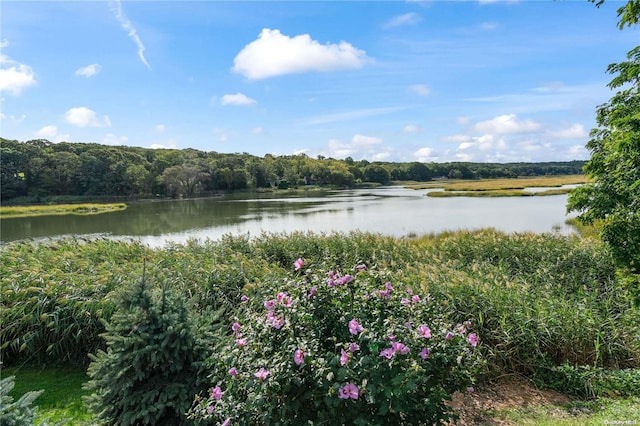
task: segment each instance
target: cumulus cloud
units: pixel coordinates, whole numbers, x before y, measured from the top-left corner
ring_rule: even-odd
[[[46,139],[50,141],[55,143],[64,141],[68,141],[70,138],[70,134],[59,134],[57,126],[53,125],[47,125],[40,129],[35,133],[36,137]]]
[[[357,147],[364,147],[376,145],[383,143],[381,138],[357,134],[352,137],[352,144]]]
[[[416,125],[412,124],[409,124],[403,127],[403,133],[413,134],[422,132],[421,131],[421,128]]]
[[[257,39],[244,47],[234,59],[233,71],[251,79],[261,79],[289,74],[316,71],[323,72],[346,69],[353,69],[362,67],[369,59],[364,51],[356,48],[349,43],[343,41],[338,44],[321,44],[306,34],[290,37],[283,34],[277,29],[263,29]]]
[[[413,93],[424,97],[424,96],[428,96],[430,94],[430,90],[426,85],[422,84],[411,85],[410,89]]]
[[[575,139],[584,138],[588,136],[587,132],[582,124],[574,124],[570,126],[570,127],[551,132],[551,136],[558,138],[571,139]]]
[[[109,117],[105,115],[102,119],[98,118],[96,112],[86,107],[76,107],[68,110],[65,114],[65,120],[69,123],[79,127],[111,127],[111,123]]]
[[[357,159],[364,158],[369,158],[375,161],[380,161],[390,156],[392,151],[390,147],[383,146],[383,139],[378,137],[356,134],[348,141],[342,141],[337,139],[333,139],[328,142],[327,149],[320,154],[326,157],[341,159],[351,156]]]
[[[15,96],[19,95],[23,89],[32,86],[36,84],[36,77],[34,72],[30,66],[16,62],[4,54],[0,53],[0,93],[5,91]],[[4,39],[0,41],[0,48],[4,49],[9,45],[8,40]]]
[[[84,77],[89,78],[95,75],[101,71],[102,67],[101,65],[97,64],[90,64],[90,65],[80,68],[79,69],[75,71],[75,75]]]
[[[138,48],[138,55],[140,59],[147,68],[151,71],[151,67],[147,61],[144,55],[145,47],[131,21],[126,17],[122,11],[122,8],[120,0],[115,0],[109,4],[111,10],[120,24],[122,28],[126,31],[128,35]]]
[[[239,106],[246,105],[251,105],[256,103],[255,99],[250,98],[245,95],[241,93],[234,94],[226,94],[222,96],[221,103],[223,105],[235,105]]]
[[[504,114],[506,115],[501,115],[489,120],[483,121],[475,124],[474,129],[477,131],[485,133],[502,134],[509,134],[534,132],[540,129],[540,124],[531,120],[519,120],[515,114]]]
[[[408,13],[402,15],[396,16],[387,21],[382,28],[389,29],[402,26],[410,25],[414,25],[420,22],[423,19],[416,13],[412,12]]]
[[[149,148],[154,149],[176,149],[177,145],[175,139],[168,139],[168,140],[161,143],[154,143],[149,145]]]
[[[414,152],[413,155],[416,160],[420,162],[430,162],[435,161],[440,157],[436,153],[434,149],[429,147],[423,147]]]

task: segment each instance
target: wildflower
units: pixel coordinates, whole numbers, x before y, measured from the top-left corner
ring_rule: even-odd
[[[279,329],[283,327],[285,323],[285,322],[284,318],[280,317],[276,317],[271,321],[273,326],[275,329]]]
[[[470,386],[468,387],[467,388],[467,392],[472,393],[475,391],[474,387]]]
[[[255,374],[254,372],[254,376],[259,379],[262,380],[266,379],[270,374],[271,373],[267,370],[261,367]]]
[[[379,290],[378,293],[381,298],[390,299],[390,291],[388,290]]]
[[[340,364],[343,366],[347,364],[349,359],[348,353],[343,350],[345,349],[341,349]]]
[[[285,292],[279,292],[277,296],[276,297],[277,300],[282,303],[285,298],[287,297],[287,293]]]
[[[405,353],[406,355],[409,351],[409,348],[405,345],[399,342],[392,342],[392,347],[393,351],[404,355]]]
[[[317,291],[317,286],[313,285],[315,286],[312,286],[309,293],[309,297],[314,297],[316,295]]]
[[[412,303],[419,303],[420,301],[420,296],[416,295],[413,295],[411,299]]]
[[[352,351],[352,353],[357,351],[360,350],[360,346],[356,343],[350,343],[348,348],[351,353]]]
[[[402,298],[400,303],[403,304],[407,305],[411,304],[411,300],[410,300],[406,298]]]
[[[468,336],[468,341],[471,346],[476,347],[478,343],[478,338],[476,334],[477,333],[470,333]]]
[[[231,421],[231,420],[232,419],[228,418],[220,425],[223,426],[229,426]]]
[[[237,375],[237,371],[235,367],[231,367],[228,371],[228,374],[233,377],[235,377]]]
[[[344,285],[352,281],[352,276],[348,274],[344,276],[337,279],[336,284],[340,285]]]
[[[418,328],[418,332],[421,337],[426,338],[431,338],[431,331],[429,327],[425,325],[420,325]]]
[[[304,265],[304,261],[302,258],[298,258],[294,263],[295,272],[301,269]]]
[[[267,310],[271,310],[275,307],[276,303],[276,300],[275,300],[271,299],[273,300],[268,300],[264,302],[264,306]]]
[[[361,265],[357,265],[356,268],[358,272],[362,272],[367,270],[367,268],[365,264],[359,264]]]
[[[469,320],[464,323],[464,324],[467,330],[469,330],[471,327],[471,321]]]
[[[390,282],[386,282],[385,285],[385,289],[388,291],[393,291],[394,289]]]
[[[396,339],[396,335],[392,334],[391,334],[387,336],[387,339],[393,341]]]
[[[212,414],[214,410],[214,408],[213,404],[209,404],[207,407],[207,412],[208,414]]]
[[[451,340],[454,336],[455,335],[451,332],[447,332],[446,336],[445,337],[446,340]]]
[[[408,294],[411,295],[413,294],[413,290],[410,288],[408,288],[407,291]]]
[[[411,330],[412,328],[412,323],[410,322],[405,322],[405,327]]]
[[[218,386],[217,386],[211,390],[211,397],[215,399],[216,400],[220,400],[222,397],[223,392],[222,392],[220,387]]]
[[[301,349],[297,349],[294,353],[294,361],[296,365],[300,365],[304,363],[304,358],[305,354]]]
[[[287,307],[291,307],[293,303],[292,302],[292,298],[289,296],[285,296],[282,300],[281,302],[283,306]]]
[[[428,358],[430,354],[430,349],[428,348],[423,348],[419,355],[420,355],[423,360]]]
[[[241,326],[238,322],[234,322],[232,326],[232,331],[233,329],[234,333],[238,331],[241,327]]]
[[[334,271],[330,271],[327,273],[328,277],[332,280],[335,280],[336,278],[335,272]]]
[[[347,383],[347,384],[339,389],[339,398],[344,399],[352,399],[357,400],[359,396],[359,391],[356,385],[351,383]]]
[[[351,319],[353,320],[350,320],[348,325],[350,333],[354,335],[358,334],[364,330],[362,326],[360,325],[356,319]]]
[[[243,347],[247,345],[247,339],[245,338],[238,338],[240,339],[236,339],[236,344],[241,347]]]
[[[386,348],[380,352],[380,356],[390,359],[394,356],[395,352],[394,352],[393,348]]]
[[[243,303],[248,301],[249,299],[246,295],[242,295],[240,299]]]

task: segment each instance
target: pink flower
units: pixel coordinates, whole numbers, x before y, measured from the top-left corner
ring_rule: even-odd
[[[420,302],[420,297],[417,295],[413,295],[411,299],[413,303],[417,303]]]
[[[400,303],[403,304],[407,305],[411,304],[411,300],[410,300],[406,298],[402,298]]]
[[[335,272],[333,271],[329,271],[327,274],[330,279],[333,280],[336,278]]]
[[[242,295],[240,299],[243,303],[248,301],[249,299],[246,295]]]
[[[220,400],[222,397],[223,392],[222,392],[220,387],[218,386],[217,386],[211,390],[211,397],[215,399],[216,400]]]
[[[345,349],[341,349],[340,364],[343,366],[347,364],[349,359],[348,353],[343,350]]]
[[[276,317],[278,318],[275,318],[271,321],[273,326],[275,329],[279,329],[283,327],[285,323],[285,322],[284,318],[280,317]]]
[[[426,348],[423,348],[419,355],[420,355],[423,360],[428,358],[430,354],[430,349]]]
[[[399,342],[392,342],[392,347],[393,351],[404,355],[405,353],[406,355],[409,351],[409,348],[405,345]]]
[[[231,422],[231,420],[232,419],[228,418],[220,425],[223,426],[229,426]]]
[[[380,352],[380,356],[390,359],[394,356],[395,352],[394,352],[393,348],[386,348]]]
[[[283,306],[287,307],[291,307],[293,303],[292,302],[292,298],[289,296],[285,296],[282,300],[281,302]]]
[[[254,376],[259,379],[262,380],[266,379],[270,374],[271,373],[267,370],[263,368],[260,368],[255,374],[254,372]]]
[[[336,284],[340,285],[344,285],[352,281],[352,276],[348,274],[344,276],[339,278],[336,280]]]
[[[294,353],[294,361],[296,365],[300,365],[304,363],[304,358],[305,354],[301,349],[297,349]]]
[[[264,306],[267,310],[271,310],[275,307],[276,303],[276,300],[275,300],[271,299],[273,300],[268,300],[264,302]]]
[[[207,407],[207,412],[208,414],[212,414],[214,410],[214,408],[213,404],[209,404]]]
[[[315,296],[317,292],[317,288],[316,286],[312,286],[309,293],[309,297],[313,297]]]
[[[388,290],[379,290],[378,293],[380,297],[386,299],[390,299],[390,291]]]
[[[285,298],[287,297],[287,293],[285,292],[279,292],[276,297],[277,300],[282,303]]]
[[[471,346],[476,347],[478,343],[478,338],[476,334],[477,333],[470,333],[468,336],[468,341]]]
[[[410,322],[405,322],[405,327],[411,330],[412,328],[412,323]]]
[[[367,270],[367,268],[365,264],[359,264],[361,265],[357,265],[356,268],[358,272],[362,272]]]
[[[429,327],[425,325],[420,325],[418,328],[419,337],[420,336],[426,338],[431,338],[431,331]]]
[[[235,367],[231,367],[228,371],[228,374],[233,377],[235,377],[237,375],[237,371]]]
[[[234,322],[232,326],[232,331],[233,329],[234,333],[238,331],[241,327],[241,326],[238,322]]]
[[[396,339],[396,335],[392,334],[391,334],[387,336],[387,339],[393,341]]]
[[[393,291],[394,289],[390,282],[386,282],[385,285],[385,289],[388,291]]]
[[[413,294],[413,290],[410,288],[408,288],[407,291],[408,294],[411,295]]]
[[[446,336],[445,337],[446,340],[451,340],[454,336],[455,335],[451,332],[447,332]]]
[[[356,319],[353,319],[349,321],[348,325],[350,333],[354,335],[357,335],[364,330],[362,326],[360,325]]]
[[[351,353],[352,351],[352,353],[360,350],[360,348],[358,344],[356,343],[350,343],[348,348]]]
[[[352,399],[357,400],[359,396],[359,391],[356,385],[351,383],[347,383],[346,385],[339,389],[339,398],[344,399]]]
[[[302,258],[298,258],[294,263],[294,267],[295,271],[297,271],[301,269],[304,265],[304,261]]]
[[[247,345],[247,339],[245,338],[241,338],[243,339],[236,339],[236,344],[241,347],[243,347]]]
[[[468,387],[467,388],[467,392],[472,393],[475,391],[474,387],[470,386]]]

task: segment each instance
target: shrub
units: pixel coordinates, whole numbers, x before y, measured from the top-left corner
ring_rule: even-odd
[[[206,328],[203,324],[196,324],[185,299],[170,289],[166,284],[156,291],[149,289],[144,278],[122,294],[119,303],[119,310],[113,315],[110,323],[105,324],[106,331],[103,335],[107,345],[107,351],[98,351],[97,355],[89,355],[92,361],[88,369],[90,381],[84,386],[93,393],[84,400],[99,420],[110,424],[129,425],[181,424],[185,422],[184,414],[188,409],[194,397],[202,388],[204,376],[200,367],[208,352],[204,343]]]
[[[297,275],[278,283],[265,283],[243,298],[230,331],[209,359],[211,388],[207,394],[198,396],[189,414],[191,420],[202,423],[228,421],[244,424],[302,424],[307,422],[357,424],[434,424],[454,417],[446,402],[454,392],[470,387],[482,363],[477,348],[477,335],[469,330],[470,324],[454,326],[447,323],[441,306],[427,295],[420,295],[400,283],[389,283],[385,271],[367,270],[362,264],[350,275],[304,268],[301,259],[296,262]]]
[[[35,424],[36,412],[36,407],[31,406],[32,402],[44,391],[34,391],[28,392],[23,395],[15,402],[9,394],[14,386],[14,376],[10,376],[0,380],[0,424],[8,426],[30,426]]]

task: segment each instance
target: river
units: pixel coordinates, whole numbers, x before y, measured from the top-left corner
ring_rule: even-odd
[[[0,239],[2,243],[29,238],[34,239],[58,238],[63,236],[100,237],[138,240],[153,247],[163,246],[167,241],[184,242],[190,239],[217,239],[226,234],[246,234],[256,236],[264,232],[310,231],[327,233],[357,230],[395,236],[417,235],[463,229],[475,229],[491,227],[507,232],[552,232],[564,234],[572,233],[573,229],[565,224],[567,195],[493,198],[468,197],[435,198],[426,196],[427,190],[414,190],[396,186],[368,189],[252,194],[234,194],[215,198],[137,202],[129,204],[127,210],[88,216],[44,216],[0,220]]]

